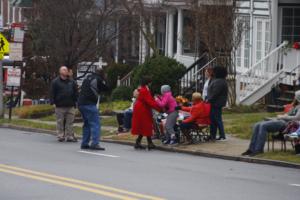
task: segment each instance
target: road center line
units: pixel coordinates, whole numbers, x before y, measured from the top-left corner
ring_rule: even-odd
[[[81,151],[83,150],[77,152],[87,154],[100,156],[114,158],[119,158],[120,156],[105,154],[98,153],[87,151]]]
[[[89,192],[112,198],[123,200],[138,200],[138,199],[131,197],[126,196],[113,193],[97,189],[91,188],[85,186],[77,185],[79,184],[70,183],[53,179],[42,177],[34,175],[27,174],[6,169],[1,169],[0,167],[0,172],[1,172],[18,176],[27,178],[44,182],[51,183],[57,185],[61,185],[67,187],[73,188]]]
[[[136,200],[136,198],[140,199],[157,200],[166,200],[166,199],[158,197],[147,195],[141,194],[107,186],[76,179],[65,177],[54,175],[42,172],[16,167],[8,165],[0,164],[0,172],[2,172],[28,178],[45,182],[49,182],[55,184],[61,185],[78,189],[106,196],[111,195],[120,195],[112,198],[122,199],[127,200]]]
[[[288,184],[291,186],[300,187],[300,184]]]

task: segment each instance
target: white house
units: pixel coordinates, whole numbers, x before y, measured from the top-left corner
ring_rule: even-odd
[[[269,92],[274,85],[280,82],[284,82],[287,84],[292,84],[296,77],[289,77],[286,72],[293,72],[299,75],[300,57],[300,51],[290,48],[294,42],[300,42],[300,0],[237,0],[237,11],[238,15],[244,22],[247,28],[242,35],[242,40],[240,46],[236,52],[235,57],[238,75],[237,88],[238,97],[237,102],[244,104],[253,104]],[[193,49],[185,32],[189,23],[188,15],[189,11],[185,1],[181,0],[169,0],[162,11],[164,14],[159,25],[156,28],[156,44],[160,51],[167,56],[174,58],[188,67],[192,65],[197,59],[198,53]],[[146,50],[147,44],[141,33],[138,46],[139,52],[138,61],[142,64],[148,52]],[[289,43],[284,43],[285,40]]]

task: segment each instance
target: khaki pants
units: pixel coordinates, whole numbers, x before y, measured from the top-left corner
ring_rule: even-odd
[[[73,121],[74,123],[75,115],[75,108],[73,107],[56,107],[55,110],[56,117],[57,123],[58,138],[74,138]]]

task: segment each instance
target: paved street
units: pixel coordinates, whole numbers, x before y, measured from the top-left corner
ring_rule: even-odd
[[[285,168],[206,158],[195,156],[157,151],[136,151],[130,146],[111,144],[102,144],[108,151],[91,153],[86,151],[80,151],[79,144],[57,143],[55,136],[5,129],[0,129],[0,200],[73,200],[116,199],[133,200],[140,199],[159,200],[163,199],[178,200],[219,200],[242,200],[252,199],[261,200],[286,200],[298,199],[300,195],[300,170]]]

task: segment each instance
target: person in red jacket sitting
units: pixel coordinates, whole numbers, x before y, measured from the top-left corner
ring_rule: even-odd
[[[189,130],[194,127],[200,125],[210,125],[210,104],[207,103],[203,101],[201,94],[196,92],[197,93],[193,93],[192,98],[193,105],[190,107],[179,106],[177,109],[190,113],[190,116],[181,122],[183,123],[180,124],[180,128],[187,139],[189,144],[190,142],[191,144],[191,137],[189,134]]]

